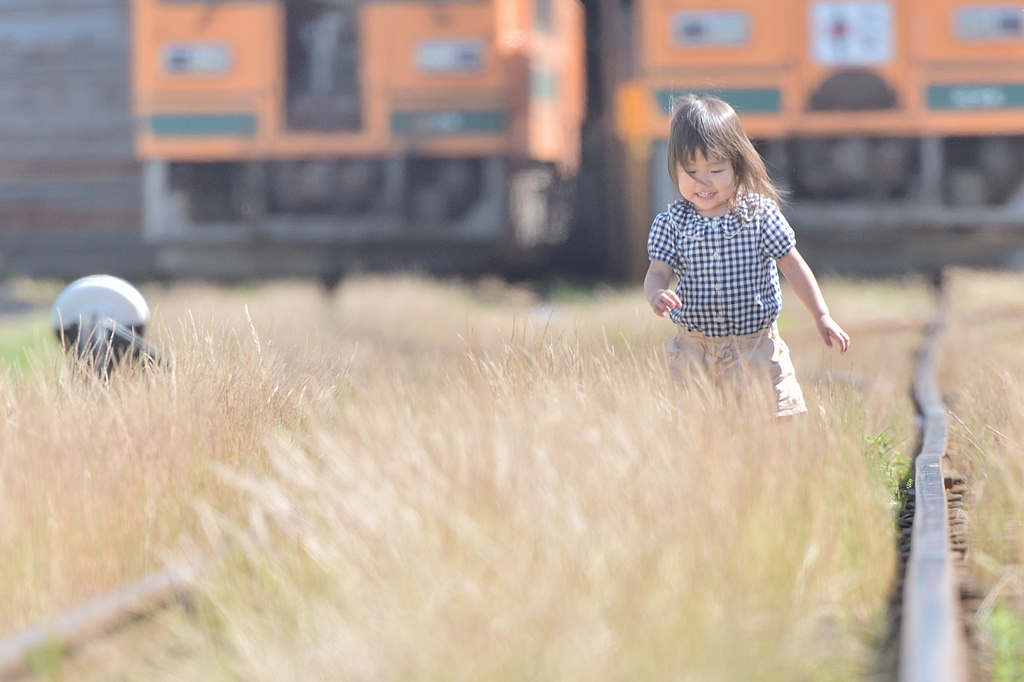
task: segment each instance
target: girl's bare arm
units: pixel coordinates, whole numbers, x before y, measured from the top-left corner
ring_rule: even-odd
[[[681,307],[682,304],[675,292],[670,289],[671,280],[675,276],[671,266],[663,261],[651,260],[644,284],[645,295],[654,312],[661,317],[666,316],[671,309]]]
[[[838,345],[841,353],[845,353],[849,346],[849,336],[831,317],[813,273],[795,247],[782,258],[777,261],[780,268],[796,294],[814,319],[818,331],[828,348],[833,348],[833,338]]]

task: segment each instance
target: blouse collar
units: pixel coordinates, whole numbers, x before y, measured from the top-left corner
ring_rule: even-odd
[[[736,236],[745,226],[737,218],[734,212],[730,211],[725,214],[708,218],[699,214],[692,203],[684,199],[679,199],[669,206],[669,215],[673,226],[687,237],[698,240],[705,240],[707,229],[712,226],[721,230],[725,238],[730,239]]]

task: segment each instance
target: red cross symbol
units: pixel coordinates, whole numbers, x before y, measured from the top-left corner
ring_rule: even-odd
[[[834,21],[829,32],[832,38],[840,41],[847,37],[850,33],[850,27],[844,19],[839,18]]]

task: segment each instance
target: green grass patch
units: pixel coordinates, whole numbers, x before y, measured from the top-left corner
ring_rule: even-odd
[[[33,359],[52,357],[61,353],[60,346],[49,324],[46,313],[41,312],[4,318],[0,317],[0,363],[9,370],[16,369],[23,374],[34,370]]]
[[[996,682],[1016,682],[1024,680],[1024,614],[1002,606],[997,606],[986,621],[992,635],[993,655],[992,679]]]
[[[49,680],[56,680],[60,679],[58,671],[61,662],[66,654],[66,649],[55,633],[48,637],[46,641],[30,651],[27,655],[28,668],[36,675],[41,676]]]

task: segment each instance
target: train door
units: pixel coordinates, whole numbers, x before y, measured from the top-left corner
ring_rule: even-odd
[[[913,61],[910,48],[914,16],[912,7],[904,0],[813,0],[806,3],[802,18],[804,25],[803,68],[798,72],[801,134],[792,145],[784,182],[794,201],[869,198],[887,200],[904,196],[913,189],[910,178],[916,171],[917,144],[910,137],[891,137],[892,116],[909,116],[917,108],[919,95],[913,85]],[[835,135],[834,130],[858,130],[862,133]]]
[[[800,73],[803,83],[805,112],[849,112],[878,111],[905,108],[911,103],[900,101],[900,92],[908,93],[908,58],[907,51],[910,17],[899,0],[815,0],[808,3],[805,14],[807,67]]]
[[[286,87],[286,121],[289,129],[299,131],[317,131],[330,132],[359,130],[362,125],[362,103],[360,93],[359,57],[358,4],[355,0],[285,0]]]
[[[667,133],[668,115],[676,97],[689,93],[713,95],[727,101],[744,117],[745,128],[752,138],[762,139],[779,135],[787,112],[795,105],[791,84],[794,41],[790,39],[794,29],[783,0],[774,6],[748,0],[721,8],[699,1],[680,3],[676,0],[650,0],[643,5],[641,67],[651,86],[663,129],[652,143],[649,172],[652,215],[665,210],[667,205],[679,196],[667,173]]]

